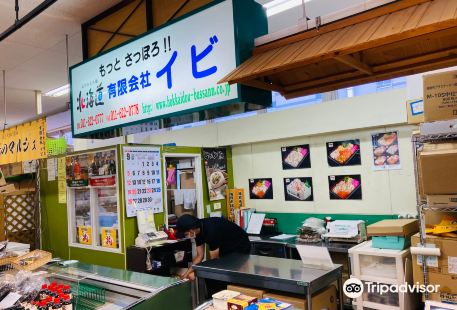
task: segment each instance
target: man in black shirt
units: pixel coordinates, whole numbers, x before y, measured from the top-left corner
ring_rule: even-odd
[[[197,247],[197,254],[193,261],[194,265],[203,261],[205,251],[204,244],[208,244],[210,257],[212,260],[233,253],[237,253],[250,254],[250,242],[247,233],[237,225],[223,218],[215,217],[200,219],[188,214],[185,214],[178,218],[177,225],[177,236],[182,237],[195,238]],[[191,267],[181,277],[183,278],[194,279],[194,274]]]

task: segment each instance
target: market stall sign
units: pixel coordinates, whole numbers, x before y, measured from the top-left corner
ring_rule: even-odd
[[[235,7],[242,8],[242,2],[238,0],[217,1],[207,8],[133,40],[97,57],[72,67],[70,72],[71,84],[71,102],[73,135],[79,136],[100,131],[175,115],[240,101],[240,89],[239,85],[217,84],[219,80],[236,67],[240,60],[239,45],[243,43],[243,53],[246,53],[246,35],[252,44],[256,30],[240,33],[239,25],[235,26]],[[252,3],[247,6],[252,7]]]
[[[10,128],[6,130],[0,131],[0,165],[18,162],[29,161],[37,159],[46,158],[47,156],[46,141],[46,119],[40,119],[38,120],[26,123]]]

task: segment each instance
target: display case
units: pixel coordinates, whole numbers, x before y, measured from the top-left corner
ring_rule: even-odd
[[[79,247],[97,250],[117,252],[121,252],[119,190],[118,177],[117,149],[113,148],[100,151],[75,154],[66,157],[67,193],[68,225],[69,229],[69,245],[73,247]]]

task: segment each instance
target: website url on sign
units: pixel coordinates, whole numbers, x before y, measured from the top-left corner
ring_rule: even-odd
[[[172,108],[176,106],[182,105],[212,97],[221,96],[230,97],[231,88],[229,84],[224,84],[202,89],[195,89],[190,92],[184,92],[184,91],[172,94],[171,96],[167,96],[165,100],[161,101],[155,103],[156,110],[160,110]],[[155,106],[151,105],[143,104],[142,106],[143,114],[152,112]]]

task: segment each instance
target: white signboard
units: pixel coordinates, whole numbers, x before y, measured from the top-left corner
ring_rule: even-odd
[[[71,101],[73,134],[78,135],[123,126],[181,112],[207,108],[213,104],[220,103],[238,98],[238,89],[236,85],[216,84],[236,67],[236,56],[232,0],[227,0],[170,25],[143,36],[100,56],[71,68]]]
[[[138,210],[153,210],[154,214],[163,212],[162,185],[161,162],[161,155],[159,147],[131,147],[125,146],[123,150],[124,176],[125,186],[125,196],[127,217],[135,217]]]

